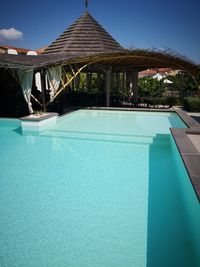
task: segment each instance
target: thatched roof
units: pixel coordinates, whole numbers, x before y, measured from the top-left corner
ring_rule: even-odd
[[[59,65],[67,64],[70,62],[72,62],[73,56],[65,55],[61,54],[59,55],[55,54],[49,55],[40,55],[36,56],[26,55],[17,55],[4,54],[0,55],[0,68],[9,69],[20,69],[25,70],[36,69],[40,69],[47,68],[52,66]]]
[[[44,54],[61,53],[76,54],[83,55],[112,52],[115,52],[123,50],[123,48],[104,28],[90,15],[87,10],[85,13],[60,35],[46,50],[45,48]]]
[[[164,50],[166,51],[147,49],[148,50],[140,49],[126,50],[115,40],[87,11],[76,21],[46,49],[42,55],[35,56],[15,55],[0,55],[0,68],[9,69],[42,69],[57,65],[73,65],[73,68],[79,68],[87,64],[89,65],[85,70],[86,72],[88,67],[90,71],[101,71],[109,67],[112,67],[114,71],[133,70],[141,71],[146,69],[159,68],[163,67],[181,70],[195,74],[200,72],[200,67],[189,59],[171,50]]]
[[[46,68],[57,65],[67,65],[71,64],[75,67],[79,67],[89,63],[91,67],[97,65],[103,68],[111,66],[114,70],[118,71],[127,70],[127,69],[132,70],[134,69],[139,71],[147,69],[158,68],[162,67],[175,69],[182,70],[188,72],[192,74],[196,74],[200,72],[200,67],[196,64],[187,58],[176,53],[172,51],[147,50],[139,49],[135,49],[133,50],[123,50],[123,52],[106,53],[96,54],[88,56],[78,55],[70,55],[66,53],[62,53],[42,55],[35,56],[15,55],[10,55],[4,54],[0,55],[0,68],[11,69],[39,69]]]

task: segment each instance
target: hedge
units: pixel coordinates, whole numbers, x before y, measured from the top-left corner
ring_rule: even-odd
[[[141,97],[143,98],[139,98],[139,103],[144,103],[148,105],[146,106],[155,106],[160,105],[167,106],[171,107],[179,103],[179,99],[176,97]]]
[[[199,112],[200,110],[200,98],[198,97],[185,97],[183,102],[183,106],[185,110],[192,112]]]

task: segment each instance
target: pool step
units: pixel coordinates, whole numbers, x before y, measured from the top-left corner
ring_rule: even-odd
[[[163,145],[161,146],[169,145],[170,143],[170,136],[172,135],[168,134],[158,134],[154,137],[153,138],[153,145]]]
[[[155,135],[128,135],[118,134],[106,133],[102,133],[82,132],[73,132],[57,130],[46,130],[42,132],[41,132],[40,136],[62,138],[78,140],[93,141],[111,142],[130,143],[152,144],[154,139]]]

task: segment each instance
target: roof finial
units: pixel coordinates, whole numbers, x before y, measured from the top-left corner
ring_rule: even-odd
[[[85,0],[85,8],[87,11],[88,7],[88,0]]]

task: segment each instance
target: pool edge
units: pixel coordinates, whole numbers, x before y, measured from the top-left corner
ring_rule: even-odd
[[[197,198],[200,204],[200,154],[195,146],[189,138],[187,134],[195,134],[200,136],[200,124],[190,117],[187,113],[180,109],[174,109],[174,111],[182,120],[182,121],[189,127],[185,129],[183,128],[172,128],[170,129],[171,133],[181,157],[184,164],[192,185],[196,194]]]

